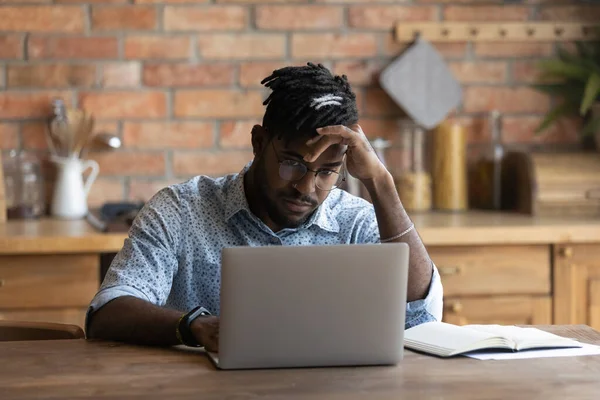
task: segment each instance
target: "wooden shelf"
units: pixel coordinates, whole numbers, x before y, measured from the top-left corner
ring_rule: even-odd
[[[429,22],[400,22],[395,25],[395,39],[399,42],[409,42],[414,40],[419,36],[433,42],[461,42],[465,41],[478,42],[509,42],[578,41],[598,40],[600,36],[600,25],[592,23],[566,22],[496,22],[489,23],[483,22]]]

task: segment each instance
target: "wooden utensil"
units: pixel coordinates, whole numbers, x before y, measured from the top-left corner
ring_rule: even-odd
[[[2,223],[6,222],[7,218],[7,212],[6,199],[4,179],[3,168],[2,155],[0,152],[0,223]]]

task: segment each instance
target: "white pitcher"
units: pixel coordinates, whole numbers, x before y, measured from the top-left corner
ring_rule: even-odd
[[[56,217],[63,218],[75,219],[84,217],[88,213],[87,198],[89,191],[99,172],[99,166],[97,162],[93,160],[81,160],[75,157],[67,158],[53,156],[51,159],[55,164],[57,168],[57,178],[54,189],[51,208],[51,214]],[[83,172],[90,167],[91,171],[85,182],[83,182]]]

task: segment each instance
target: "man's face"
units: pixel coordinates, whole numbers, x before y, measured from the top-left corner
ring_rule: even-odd
[[[338,145],[330,146],[315,162],[309,163],[303,161],[303,157],[309,152],[309,147],[304,143],[309,139],[305,137],[287,143],[274,137],[273,139],[265,139],[265,144],[256,161],[257,165],[255,179],[262,202],[271,221],[280,228],[291,228],[299,226],[307,220],[321,203],[327,198],[329,191],[316,187],[315,173],[308,170],[317,171],[325,170],[340,173],[346,146]],[[308,168],[306,174],[298,180],[289,180],[282,178],[280,171],[280,163],[285,161],[289,165],[303,164]],[[330,176],[337,176],[335,173]]]

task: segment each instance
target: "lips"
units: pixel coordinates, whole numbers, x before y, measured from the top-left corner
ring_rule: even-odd
[[[302,213],[310,210],[313,206],[312,204],[298,201],[292,199],[284,198],[283,201],[286,208],[290,211],[294,213]]]

